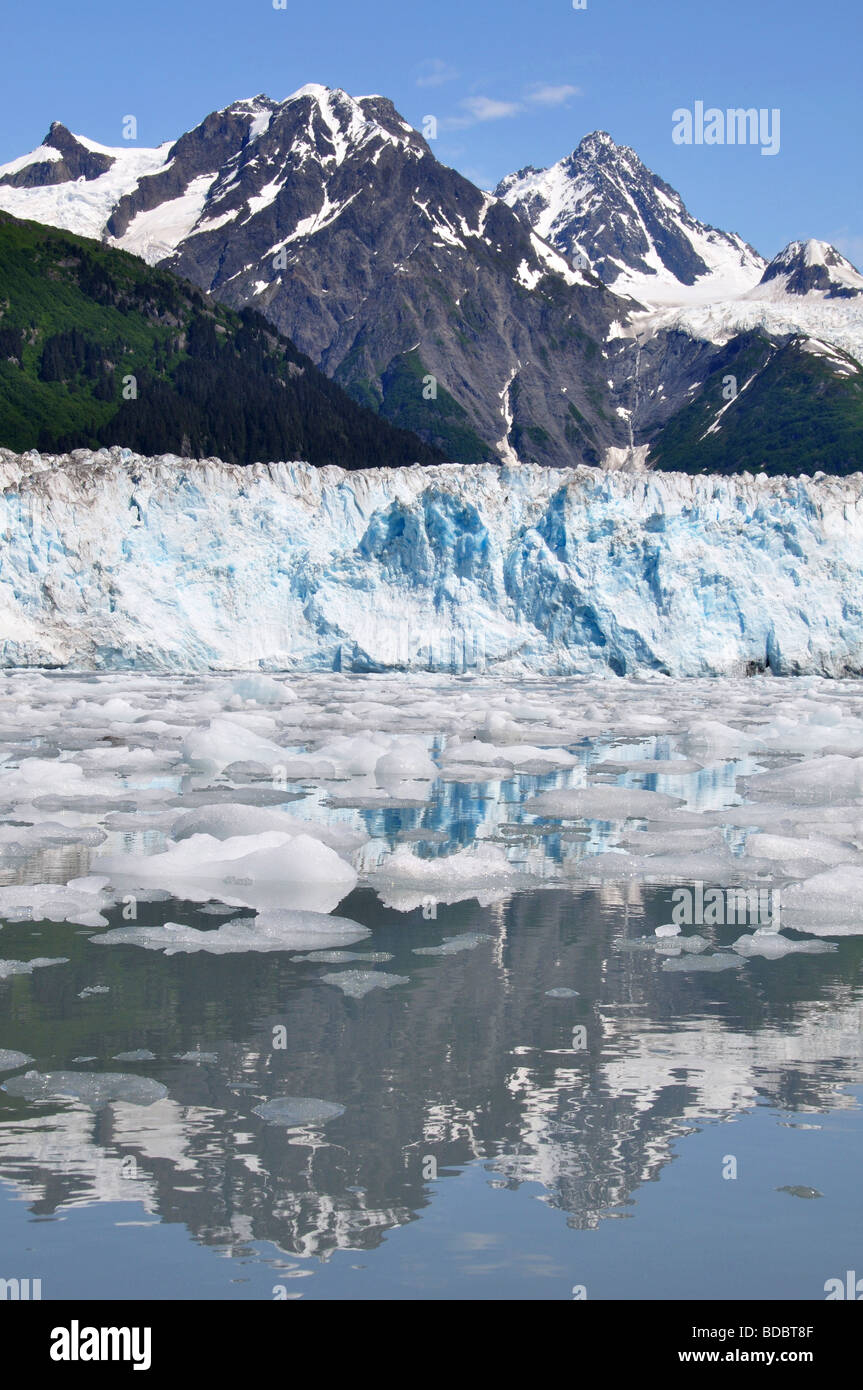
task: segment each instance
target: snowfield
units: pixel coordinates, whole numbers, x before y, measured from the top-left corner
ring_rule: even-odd
[[[597,470],[453,465],[353,472],[284,462],[237,468],[216,460],[146,459],[117,448],[55,457],[0,451],[1,525],[6,535],[0,562],[0,655],[6,667],[52,666],[85,670],[424,670],[543,674],[656,672],[674,676],[741,675],[765,669],[777,674],[851,675],[863,670],[863,477],[770,479],[746,475],[727,479]],[[261,761],[266,734],[256,729],[245,756]]]

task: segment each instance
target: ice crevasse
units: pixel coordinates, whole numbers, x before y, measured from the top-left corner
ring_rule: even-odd
[[[105,669],[436,670],[550,674],[653,671],[673,675],[738,675],[758,670],[840,676],[863,670],[863,477],[718,477],[497,465],[379,468],[358,472],[281,462],[241,468],[213,459],[147,458],[118,448],[59,456],[0,452],[0,653],[3,665]]]

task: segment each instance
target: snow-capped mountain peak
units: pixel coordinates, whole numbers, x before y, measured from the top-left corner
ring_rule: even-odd
[[[28,186],[0,185],[0,209],[101,239],[179,273],[232,307],[254,306],[328,372],[389,418],[433,436],[439,448],[473,460],[515,453],[554,461],[564,452],[597,462],[606,446],[624,444],[627,434],[619,415],[610,417],[596,405],[608,377],[599,358],[586,365],[584,343],[604,339],[612,318],[624,311],[594,276],[574,267],[509,208],[436,159],[430,146],[383,95],[359,96],[311,82],[281,101],[259,93],[214,111],[173,143],[155,150],[104,150],[92,169],[63,169],[58,183],[54,155],[29,159]],[[426,409],[423,388],[439,382],[441,405]],[[79,164],[100,151],[71,136]],[[551,360],[544,345],[549,332],[561,346]]]
[[[736,234],[724,233],[691,217],[678,193],[646,167],[632,148],[617,144],[605,130],[586,135],[572,153],[544,171],[530,167],[504,179],[494,192],[529,221],[537,233],[579,264],[584,256],[599,276],[619,294],[628,295],[650,305],[701,301],[743,293],[758,282],[766,262]]]
[[[0,209],[19,217],[40,222],[85,236],[102,238],[107,221],[119,200],[138,185],[142,178],[165,166],[171,150],[170,141],[153,149],[130,144],[114,147],[106,146],[70,131],[56,120],[39,146],[28,154],[0,166]]]
[[[0,184],[14,188],[30,188],[81,179],[92,181],[109,171],[115,161],[114,152],[72,133],[62,123],[54,121],[41,145],[34,151],[0,168]]]
[[[762,296],[766,291],[802,296],[815,295],[824,299],[853,298],[863,293],[863,276],[835,247],[824,241],[810,239],[806,241],[793,241],[777,254],[765,269],[759,286]]]
[[[106,239],[154,264],[172,254],[186,237],[217,222],[242,221],[273,200],[304,164],[315,165],[318,179],[326,180],[351,157],[378,159],[382,145],[391,145],[418,159],[430,153],[424,141],[383,96],[353,98],[344,91],[310,83],[280,102],[262,93],[236,101],[210,115],[177,140],[150,149],[130,143],[112,148],[75,134],[56,121],[37,149],[0,167],[0,209],[84,235]]]

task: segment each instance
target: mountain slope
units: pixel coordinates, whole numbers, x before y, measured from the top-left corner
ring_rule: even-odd
[[[622,311],[616,299],[588,272],[576,271],[509,209],[436,160],[429,147],[384,97],[351,98],[344,92],[310,85],[281,103],[262,96],[214,112],[169,148],[135,154],[148,169],[137,174],[129,151],[113,150],[108,171],[73,185],[90,221],[103,214],[101,236],[176,271],[234,308],[252,304],[357,398],[464,460],[515,456],[545,462],[599,461],[608,445],[626,443],[626,428],[608,400],[601,346],[611,323]],[[0,185],[0,205],[50,221],[72,218],[72,200],[65,185],[31,185],[25,161],[16,161],[12,177],[29,181],[25,188]],[[37,151],[30,161],[34,169],[45,161]]]
[[[673,471],[723,473],[745,472],[792,475],[819,471],[840,476],[862,471],[863,451],[863,369],[855,359],[819,341],[803,337],[773,342],[761,331],[735,337],[716,358],[697,396],[677,413],[652,440],[649,457],[652,467]],[[724,384],[733,380],[736,394],[723,393]]]
[[[745,291],[757,282],[766,262],[738,236],[717,230],[691,217],[678,193],[645,166],[632,148],[617,145],[606,132],[598,131],[584,137],[574,152],[547,169],[526,168],[503,179],[494,192],[529,222],[536,232],[577,263],[586,260],[601,279],[619,294],[629,295],[645,304],[692,302]]]
[[[696,471],[845,472],[863,469],[863,430],[858,391],[863,351],[863,277],[828,243],[792,242],[765,269],[758,283],[739,297],[635,311],[621,328],[616,352],[611,354],[612,373],[624,392],[629,381],[633,437],[650,443],[649,464]],[[732,405],[720,392],[725,376],[733,377],[737,395]],[[761,344],[753,358],[752,343]]]
[[[180,274],[235,309],[253,306],[365,406],[421,437],[437,453],[467,463],[492,459],[564,465],[580,462],[704,469],[787,472],[863,468],[863,443],[854,381],[863,356],[863,277],[833,248],[822,242],[794,242],[768,264],[740,238],[692,218],[679,195],[603,131],[585,137],[573,154],[547,170],[526,169],[504,180],[493,198],[438,162],[427,144],[383,96],[359,98],[312,84],[280,103],[262,95],[213,113],[177,141],[150,151],[100,146],[55,124],[37,151],[0,169],[0,204],[61,225],[74,224]],[[739,392],[731,406],[722,394],[724,378],[733,375]]]
[[[253,310],[238,315],[210,302],[198,289],[121,251],[0,213],[0,444],[9,448],[54,451],[113,444],[160,453],[221,455],[237,463],[283,458],[353,467],[435,460],[439,456],[414,436],[395,429],[355,403]]]

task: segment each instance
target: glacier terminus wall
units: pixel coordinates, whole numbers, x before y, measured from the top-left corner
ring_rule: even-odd
[[[753,673],[840,675],[863,673],[863,478],[713,477],[531,466],[451,465],[354,472],[283,462],[240,468],[212,459],[144,458],[116,448],[59,457],[0,452],[0,658],[4,666],[66,667],[77,670],[338,669],[349,671],[420,669],[548,674],[651,671],[675,676]]]

